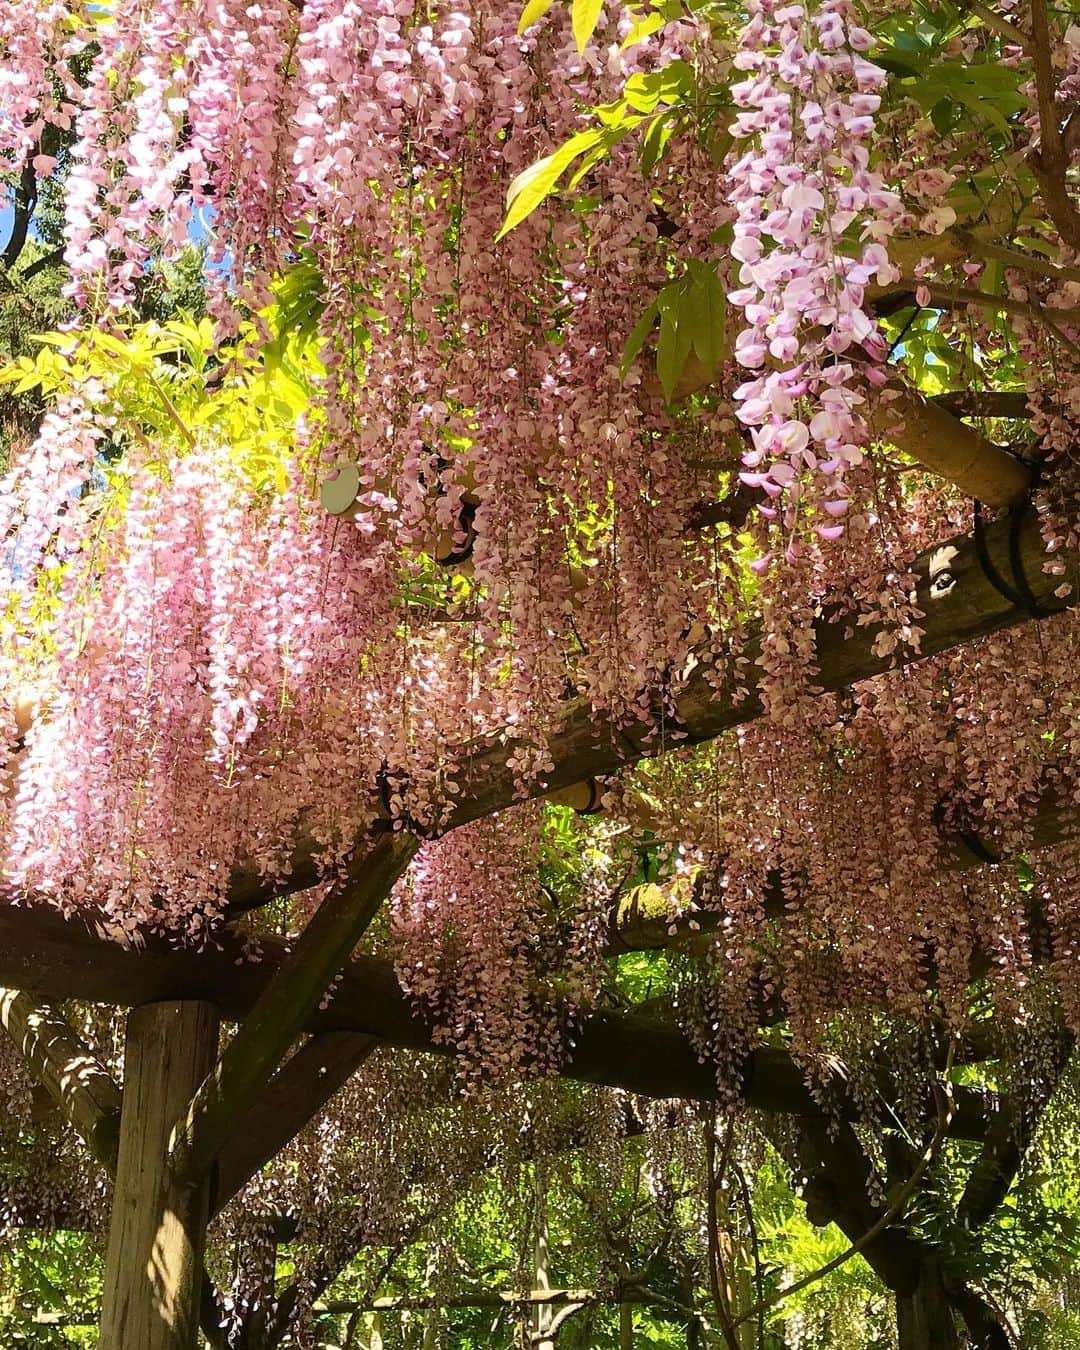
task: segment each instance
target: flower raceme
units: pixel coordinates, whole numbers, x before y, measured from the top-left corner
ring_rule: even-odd
[[[955,534],[971,505],[952,485],[868,451],[863,402],[886,357],[865,294],[896,277],[899,186],[927,229],[948,219],[959,142],[935,139],[905,96],[880,105],[883,78],[849,4],[752,4],[733,50],[729,14],[711,27],[707,5],[628,46],[630,17],[614,2],[581,52],[560,4],[523,35],[503,0],[304,0],[119,0],[109,8],[0,0],[0,40],[28,82],[0,78],[0,149],[34,161],[41,120],[74,118],[77,138],[65,183],[68,260],[84,338],[115,371],[128,303],[198,219],[209,241],[208,289],[229,342],[279,285],[305,276],[306,369],[298,408],[208,338],[217,394],[182,399],[177,353],[127,362],[121,382],[96,369],[63,389],[2,485],[0,841],[5,896],[98,908],[124,934],[151,927],[202,937],[224,906],[233,869],[281,881],[299,828],[328,876],[385,807],[405,827],[437,834],[455,803],[475,789],[473,748],[499,738],[521,791],[544,779],[568,697],[584,698],[615,745],[677,751],[608,785],[607,817],[573,825],[550,896],[540,885],[556,814],[531,807],[426,843],[390,919],[401,978],[479,1065],[519,1065],[558,1030],[533,1008],[528,988],[583,1001],[599,985],[609,893],[634,869],[642,827],[617,803],[639,786],[671,822],[659,838],[717,877],[702,901],[723,912],[701,995],[703,1048],[733,1054],[753,1031],[750,995],[769,937],[762,899],[770,873],[798,885],[776,960],[804,1047],[847,1000],[920,1016],[927,965],[960,1009],[976,935],[1003,971],[1025,977],[1021,906],[1008,876],[970,882],[940,875],[938,818],[1024,849],[1045,772],[1065,798],[1078,792],[1075,640],[1068,615],[968,654],[943,654],[835,697],[817,691],[815,641],[823,611],[878,628],[879,655],[917,643],[921,625],[903,561]],[[508,185],[581,129],[580,104],[617,105],[630,82],[678,61],[731,94],[736,149],[722,169],[696,135],[673,135],[648,176],[628,137],[588,167],[587,196],[569,189],[499,238]],[[658,297],[707,274],[716,284],[681,291],[714,319],[710,397],[670,408],[625,342]],[[988,327],[975,330],[984,377],[1040,394],[1036,429],[1065,462],[1076,431],[1076,372],[1038,326],[1018,321],[1011,355]],[[691,752],[672,713],[695,660],[727,697],[753,684],[764,713],[750,727]],[[285,404],[287,454],[248,444],[254,475],[237,464],[259,401]],[[1010,304],[1077,305],[1063,270],[1008,278]],[[761,493],[760,515],[697,526],[698,508],[735,505],[738,472]],[[464,502],[472,509],[468,568],[440,569],[428,541],[457,536]],[[319,489],[342,463],[357,488],[340,518],[323,509]],[[1063,866],[1051,919],[1070,942],[1073,902]],[[962,145],[973,175],[999,170],[987,138]],[[70,44],[87,61],[85,82],[50,79]],[[21,686],[37,688],[41,713],[27,731]],[[746,322],[731,349],[722,311],[726,300]],[[668,309],[655,314],[676,351],[684,332]],[[283,369],[303,361],[273,341],[262,350]],[[143,379],[146,399],[125,405],[116,392]],[[1054,536],[1076,548],[1075,509]],[[931,257],[911,270],[939,282]]]
[[[733,63],[748,75],[730,89],[738,112],[731,129],[737,145],[747,146],[729,168],[731,199],[737,210],[732,248],[740,284],[727,298],[743,310],[748,325],[735,340],[735,359],[753,375],[736,389],[737,417],[751,430],[752,448],[743,455],[743,482],[760,487],[778,506],[763,508],[793,532],[801,506],[821,539],[833,540],[844,532],[845,471],[861,462],[869,433],[860,412],[864,382],[879,383],[886,346],[864,307],[864,289],[872,279],[883,285],[900,275],[890,264],[885,244],[901,209],[899,199],[870,167],[869,147],[886,72],[861,55],[873,44],[869,33],[855,23],[849,0],[826,0],[819,8],[752,0]]]

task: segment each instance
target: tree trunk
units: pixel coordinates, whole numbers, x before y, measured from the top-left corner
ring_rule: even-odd
[[[209,1186],[207,1181],[187,1190],[176,1185],[166,1169],[171,1132],[214,1063],[217,1050],[218,1016],[213,1006],[204,1002],[162,1002],[136,1008],[128,1016],[125,1056],[126,1063],[117,1173],[107,1252],[99,1350],[196,1350]]]
[[[744,1238],[740,1236],[732,1241],[731,1253],[732,1259],[733,1307],[737,1316],[741,1317],[756,1304],[756,1292],[753,1279],[752,1255]],[[740,1350],[757,1350],[757,1321],[752,1319],[740,1322],[736,1329]]]
[[[911,1294],[896,1294],[898,1344],[900,1350],[959,1350],[960,1345],[951,1303],[946,1293],[940,1268],[935,1262],[927,1261],[921,1267],[918,1285]]]
[[[534,1273],[533,1288],[538,1291],[550,1290],[549,1241],[547,1211],[546,1176],[540,1167],[534,1166],[535,1227],[534,1246]],[[554,1350],[554,1339],[551,1333],[552,1311],[550,1305],[539,1303],[532,1308],[530,1318],[530,1344],[537,1350]]]
[[[442,1340],[442,1315],[439,1309],[432,1307],[424,1311],[423,1320],[422,1350],[439,1350]],[[437,1248],[429,1245],[425,1268],[425,1287],[430,1290],[435,1289],[438,1273],[438,1262],[436,1254]]]
[[[633,1309],[631,1305],[624,1302],[619,1306],[619,1342],[620,1350],[633,1350]]]

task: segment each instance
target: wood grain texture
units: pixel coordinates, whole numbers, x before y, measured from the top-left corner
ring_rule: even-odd
[[[211,1003],[201,1002],[153,1002],[129,1013],[125,1050],[125,1078],[117,1173],[107,1252],[99,1350],[195,1350],[200,1310],[203,1255],[209,1204],[209,1185],[177,1186],[167,1169],[167,1148],[172,1129],[215,1060],[218,1035],[218,1013]]]
[[[58,1012],[46,1003],[39,1002],[23,992],[0,987],[0,1021],[34,1076],[46,1089],[64,1117],[86,1143],[93,1156],[111,1173],[116,1168],[122,1095],[111,1075]]]
[[[881,648],[879,625],[855,623],[828,611],[814,625],[820,689],[833,692],[1012,626],[1034,622],[1029,611],[1005,597],[985,573],[973,535],[964,533],[945,541],[910,561],[924,632],[919,650],[903,645],[891,650]],[[545,797],[663,751],[663,747],[648,723],[617,728],[597,714],[586,699],[566,702],[548,738],[553,769],[528,789],[532,797]],[[672,720],[686,733],[679,747],[702,743],[762,714],[757,688],[759,643],[752,627],[737,681],[704,650],[691,658]],[[1062,549],[1054,558],[1066,566],[1073,591],[1063,599],[1054,595],[1064,578],[1043,572],[1045,558],[1036,511],[1027,509],[1014,518],[994,520],[985,529],[986,554],[1001,577],[1012,578],[1014,553],[1036,602],[1045,608],[1068,609],[1080,600],[1080,558]],[[521,797],[510,763],[515,743],[501,732],[477,740],[467,748],[464,767],[457,775],[463,790],[447,821],[447,830],[502,810]],[[295,843],[289,876],[274,890],[254,871],[238,867],[230,878],[229,904],[236,911],[258,907],[280,892],[308,888],[319,880],[316,843],[300,832]],[[374,838],[359,839],[348,867],[351,878],[363,880]],[[951,588],[931,587],[931,565],[949,550]]]
[[[248,961],[242,940],[225,932],[217,947],[197,952],[151,938],[139,949],[126,949],[57,914],[0,907],[0,983],[38,988],[45,983],[58,995],[121,1005],[158,998],[198,998],[215,1000],[225,1018],[238,1021],[268,987],[286,955],[282,942],[261,938],[262,960]],[[717,1096],[714,1068],[701,1062],[686,1036],[674,1025],[651,1016],[595,1012],[577,1022],[571,1050],[560,1072],[571,1080],[610,1086],[652,1097],[711,1101]],[[362,1031],[394,1047],[451,1055],[452,1048],[433,1039],[432,1030],[398,985],[390,961],[357,955],[345,967],[331,997],[305,1019],[304,1031]],[[786,1052],[765,1047],[748,1056],[744,1066],[743,1094],[748,1106],[821,1118],[823,1111],[807,1091],[800,1072]],[[981,1094],[958,1089],[952,1137],[983,1138],[986,1110]],[[840,1103],[840,1113],[856,1119],[855,1103]]]
[[[212,1212],[217,1214],[255,1173],[286,1146],[348,1080],[378,1044],[375,1037],[356,1032],[340,1031],[317,1033],[304,1044],[273,1077],[226,1142],[219,1157],[216,1182],[212,1199]]]

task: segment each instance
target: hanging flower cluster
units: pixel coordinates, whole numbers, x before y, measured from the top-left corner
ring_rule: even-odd
[[[81,376],[52,408],[0,488],[4,587],[0,618],[0,845],[5,899],[102,908],[118,933],[158,927],[203,939],[228,901],[231,877],[284,880],[298,832],[317,875],[328,876],[379,815],[430,838],[396,897],[391,933],[401,980],[479,1075],[556,1065],[563,1031],[596,991],[615,866],[579,859],[577,910],[538,886],[539,807],[436,838],[477,783],[477,747],[502,746],[522,793],[544,781],[568,700],[580,698],[618,751],[670,750],[668,777],[643,773],[677,862],[710,874],[699,902],[721,934],[684,982],[697,1045],[732,1076],[754,1032],[761,989],[781,989],[800,1055],[810,1064],[845,1003],[917,1022],[926,1009],[928,961],[950,1016],[959,1017],[971,962],[986,957],[1015,992],[1035,961],[1015,877],[992,871],[967,880],[938,866],[941,839],[973,832],[1015,852],[1035,842],[1035,807],[1046,785],[1076,800],[1075,641],[1067,615],[1040,628],[1040,644],[1005,636],[828,697],[819,692],[815,624],[880,625],[876,658],[914,647],[923,631],[909,561],[970,524],[970,502],[959,490],[867,452],[866,402],[882,379],[885,350],[868,291],[896,280],[897,227],[924,229],[911,269],[925,302],[939,283],[974,286],[978,264],[957,265],[941,194],[958,186],[957,146],[901,98],[881,107],[883,75],[847,0],[803,6],[756,0],[734,46],[698,12],[633,45],[615,5],[582,53],[561,5],[522,36],[515,8],[487,0],[416,7],[410,0],[121,1],[109,13],[37,1],[0,7],[0,40],[38,89],[0,80],[0,134],[17,164],[51,121],[78,118],[66,189],[66,247],[86,342],[114,352],[126,308],[163,259],[205,236],[218,333],[274,333],[269,299],[292,284],[303,292],[303,351],[266,345],[266,402],[278,397],[268,367],[300,363],[304,407],[287,450],[248,473],[222,430],[241,364],[222,341],[204,402],[178,410],[165,362],[139,373],[162,420],[119,415],[115,379]],[[501,239],[507,184],[579,130],[582,92],[605,108],[675,61],[725,77],[733,61],[736,151],[723,171],[692,135],[673,136],[652,179],[628,137],[589,169],[588,192],[550,202]],[[963,316],[985,378],[1026,384],[1059,493],[1046,532],[1059,551],[1076,546],[1076,495],[1067,476],[1077,411],[1075,279],[1008,270],[1006,300],[1037,309],[1006,352],[985,317]],[[639,357],[623,370],[626,336],[689,259],[721,275],[724,222],[733,219],[738,286],[727,298],[749,325],[717,358],[718,398],[684,412],[668,407]],[[707,655],[718,696],[755,686],[763,716],[698,758],[673,713],[694,661]],[[768,496],[746,542],[735,484],[740,472]],[[627,835],[643,833],[623,783],[598,788]],[[1072,942],[1062,874],[1045,878],[1054,932]],[[326,483],[354,483],[354,497],[331,515],[319,494]],[[985,143],[963,144],[973,176],[996,166]],[[19,699],[30,688],[37,713],[23,738]],[[1049,339],[1038,306],[1067,312]],[[596,852],[617,852],[605,825],[594,836]]]
[[[31,4],[18,0],[4,0],[0,7],[0,110],[0,151],[11,157],[11,166],[21,174],[26,167],[36,176],[46,177],[56,168],[56,157],[47,152],[42,141],[48,127],[63,133],[69,131],[83,97],[72,63],[84,53],[90,38],[84,7],[66,0],[36,0]]]
[[[754,448],[744,453],[742,480],[783,501],[763,509],[770,518],[778,515],[792,540],[802,500],[817,507],[814,529],[826,541],[841,536],[847,500],[843,485],[845,472],[862,461],[868,434],[862,412],[864,380],[881,384],[885,344],[864,304],[868,283],[886,284],[898,276],[885,247],[901,203],[870,164],[870,148],[885,72],[864,56],[874,39],[856,23],[848,0],[827,0],[818,7],[763,1],[752,3],[733,64],[748,75],[730,89],[739,112],[731,129],[736,142],[752,142],[730,168],[731,199],[737,208],[732,255],[740,263],[739,286],[727,298],[745,311],[748,324],[735,341],[735,358],[754,375],[737,389],[738,417],[750,429]]]

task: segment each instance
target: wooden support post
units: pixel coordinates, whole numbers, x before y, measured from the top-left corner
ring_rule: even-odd
[[[314,914],[297,943],[254,1004],[232,1041],[196,1093],[176,1131],[169,1164],[177,1179],[190,1184],[205,1177],[239,1120],[253,1105],[292,1043],[296,1040],[387,895],[410,862],[418,846],[418,840],[404,833],[384,834],[367,857],[363,875],[330,894]]]
[[[94,1157],[111,1173],[115,1170],[119,1135],[121,1094],[109,1072],[93,1055],[64,1019],[47,1004],[37,1002],[28,995],[9,989],[0,989],[0,1022],[20,1052],[32,1074],[48,1091],[66,1120],[84,1140]]]
[[[219,1017],[213,1005],[195,1001],[154,1003],[134,1009],[128,1016],[125,1058],[126,1065],[118,1166],[107,1252],[99,1350],[194,1350],[199,1319],[203,1253],[209,1202],[209,1185],[181,1186],[168,1174],[167,1151],[171,1132],[215,1060]]]

